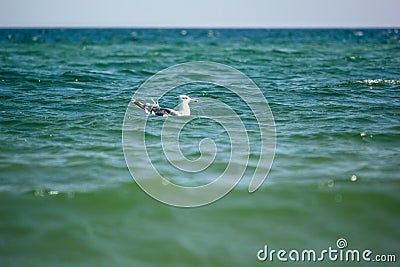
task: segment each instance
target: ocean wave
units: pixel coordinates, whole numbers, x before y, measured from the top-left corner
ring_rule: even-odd
[[[351,83],[357,84],[370,85],[400,85],[400,80],[388,79],[366,79],[364,80],[358,80]]]
[[[366,86],[370,87],[375,86],[373,87],[388,86],[393,86],[400,85],[400,80],[396,79],[364,79],[360,80],[356,80],[341,82],[339,83],[326,85],[324,88],[338,88],[336,87],[348,89],[348,87],[357,86]],[[346,91],[342,91],[345,93],[351,93],[347,91]]]

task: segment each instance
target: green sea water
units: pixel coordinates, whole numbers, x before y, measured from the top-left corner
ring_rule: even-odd
[[[320,265],[398,266],[400,242],[400,194],[399,160],[400,156],[400,34],[398,29],[291,30],[127,29],[42,29],[14,30],[1,29],[0,34],[0,266],[247,266]],[[143,82],[159,71],[176,64],[191,61],[213,61],[234,67],[252,79],[267,99],[275,119],[277,142],[275,158],[267,179],[259,190],[251,194],[247,190],[248,180],[255,168],[251,160],[243,181],[223,199],[204,207],[188,209],[171,207],[155,200],[142,191],[132,179],[125,162],[122,146],[122,126],[126,109],[131,97]],[[398,262],[335,262],[327,260],[315,263],[301,262],[259,261],[256,253],[266,245],[276,250],[337,248],[336,240],[346,238],[349,249],[371,250],[374,254],[395,254]],[[175,90],[158,100],[161,106],[176,106],[176,95],[182,93],[195,97],[207,97],[225,100],[242,118],[253,140],[251,159],[259,153],[256,127],[247,107],[227,90],[216,86],[190,85]],[[205,184],[223,168],[227,157],[223,152],[216,159],[219,165],[205,174],[179,175],[158,151],[160,135],[148,128],[146,134],[155,152],[149,154],[159,170],[182,184]],[[197,145],[203,137],[216,139],[220,153],[230,149],[221,128],[205,120],[198,120],[186,127],[182,133],[188,158],[198,156]],[[192,114],[206,115],[210,107],[192,104]],[[150,118],[151,125],[160,125],[162,119]]]

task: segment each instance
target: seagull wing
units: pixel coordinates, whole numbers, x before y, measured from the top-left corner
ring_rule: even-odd
[[[151,114],[153,114],[159,116],[179,116],[179,113],[176,111],[172,109],[159,107],[160,106],[154,106],[151,110]]]
[[[157,102],[153,101],[154,102],[153,104],[149,104],[149,103],[144,104],[140,102],[135,99],[132,99],[131,102],[133,103],[141,109],[144,110],[147,114],[151,114],[159,116],[179,116],[180,114],[179,112],[173,109],[160,107]]]

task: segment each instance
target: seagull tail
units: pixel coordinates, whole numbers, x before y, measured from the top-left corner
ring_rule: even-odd
[[[145,111],[146,111],[145,105],[139,101],[135,99],[131,99],[132,104],[133,103],[140,108]]]

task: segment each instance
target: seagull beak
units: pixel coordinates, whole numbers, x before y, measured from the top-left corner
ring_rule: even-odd
[[[190,102],[198,102],[198,99],[190,99]]]

